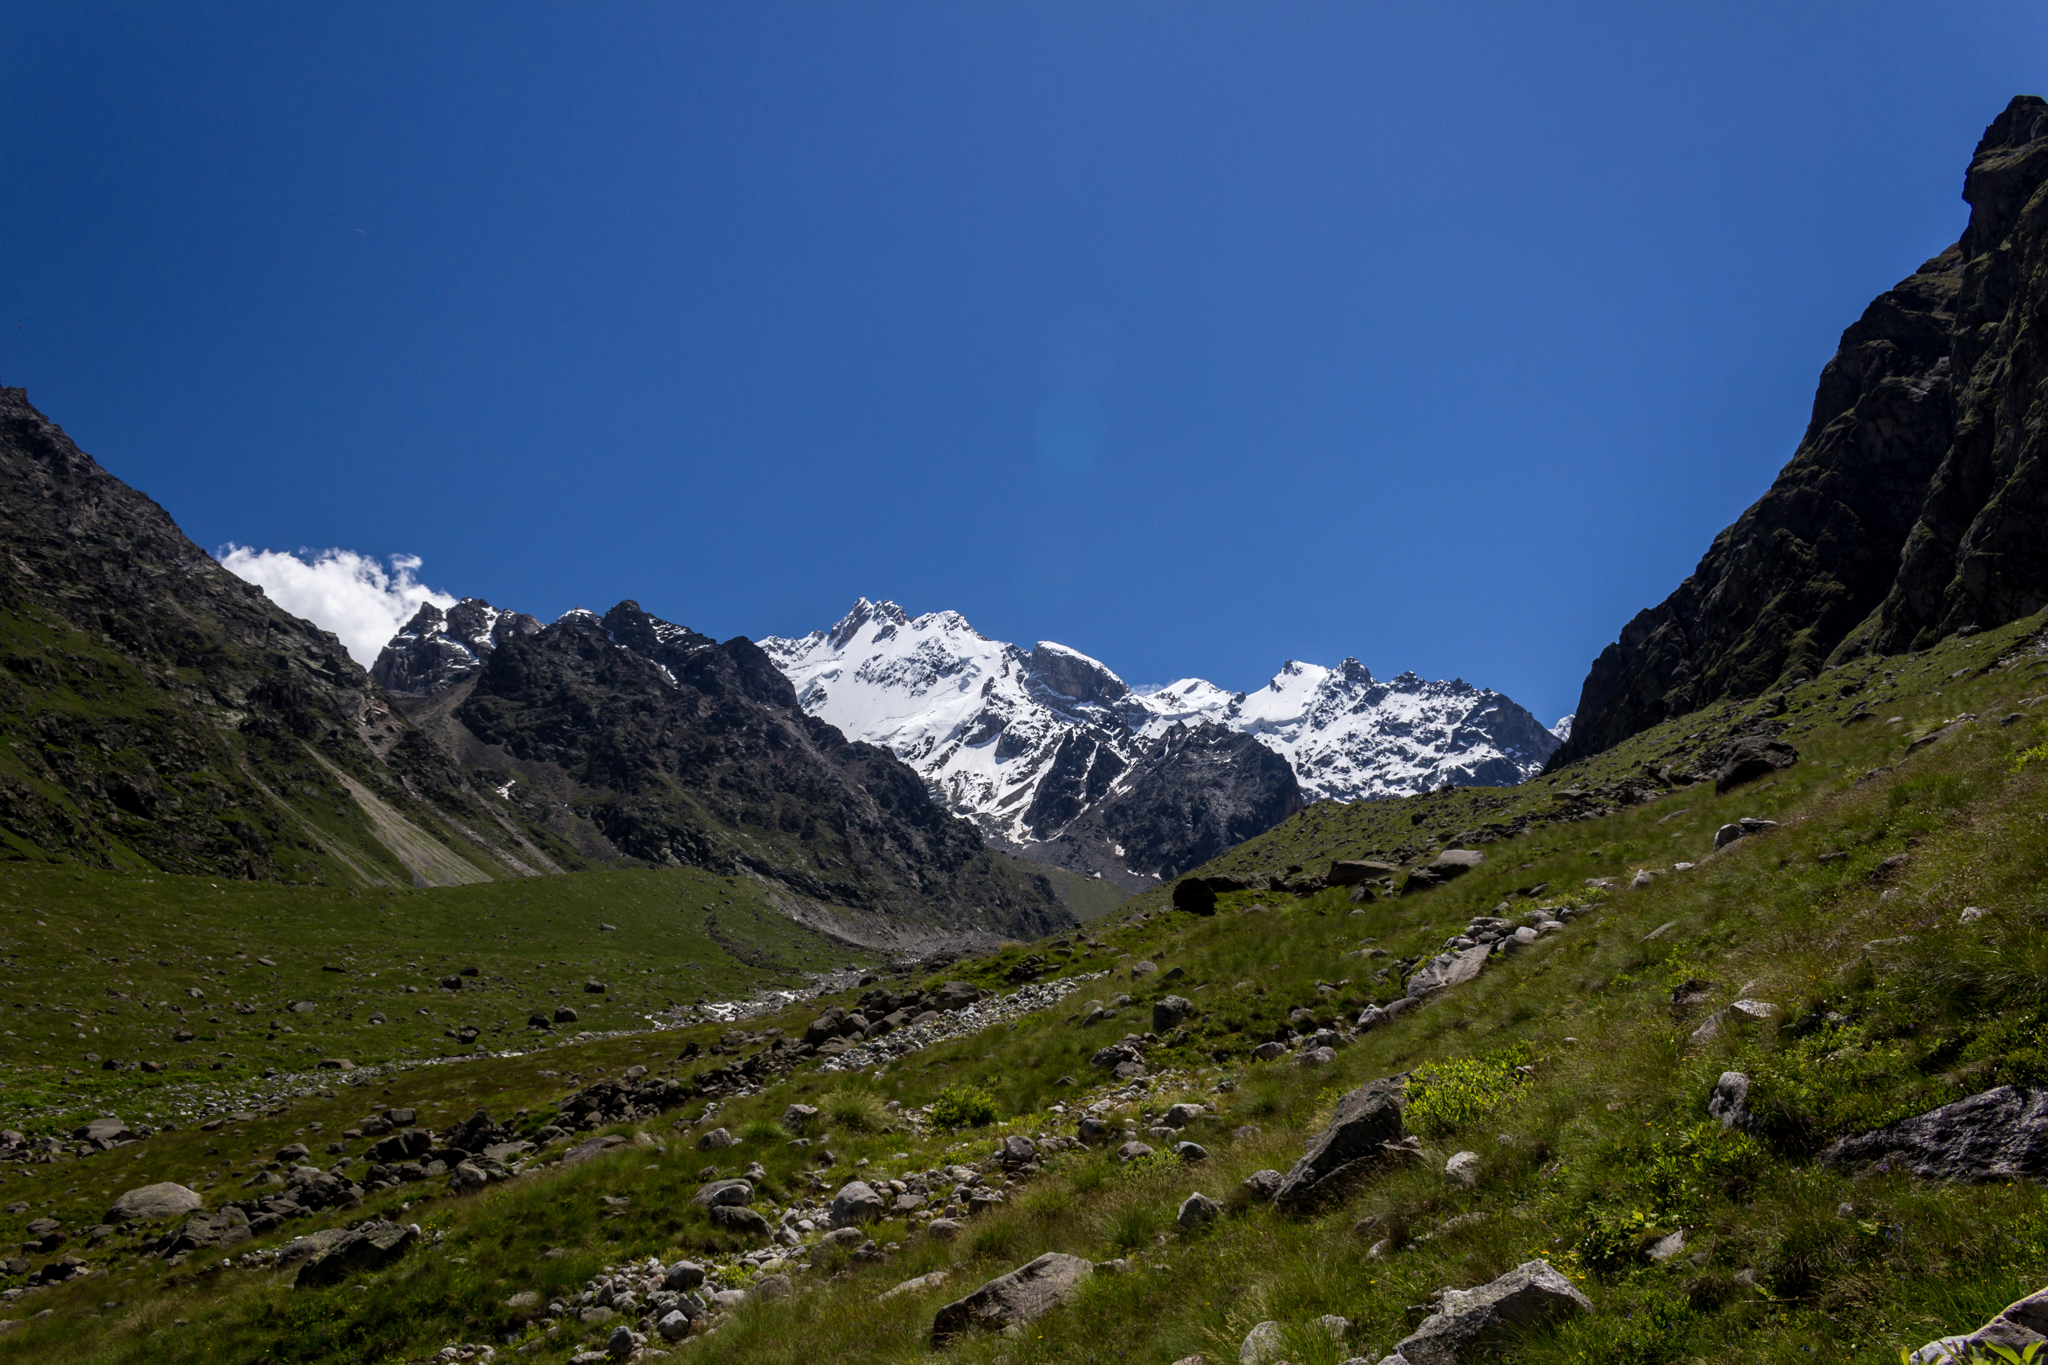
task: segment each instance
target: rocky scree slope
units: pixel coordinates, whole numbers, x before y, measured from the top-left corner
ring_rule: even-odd
[[[1410,673],[1383,683],[1353,659],[1334,669],[1292,662],[1256,694],[1232,693],[1193,678],[1157,690],[1136,690],[1095,659],[1049,641],[1027,650],[981,636],[955,611],[909,617],[897,604],[861,600],[830,630],[762,644],[794,684],[804,708],[862,740],[885,745],[920,772],[938,800],[980,824],[987,836],[1032,858],[1093,872],[1137,890],[1156,884],[1287,817],[1307,799],[1357,800],[1416,792],[1445,784],[1512,783],[1537,771],[1558,740],[1509,698],[1459,682],[1427,682]]]
[[[809,924],[861,942],[910,944],[953,933],[989,938],[1049,932],[1070,919],[1046,879],[986,850],[974,828],[933,804],[916,775],[882,748],[848,741],[836,728],[803,712],[786,677],[744,636],[721,643],[621,601],[602,617],[577,609],[549,625],[466,598],[447,613],[426,605],[382,653],[373,672],[396,689],[395,702],[493,789],[496,800],[602,859],[753,873],[788,890],[788,909]]]
[[[257,878],[439,884],[558,869],[549,849],[497,821],[446,756],[396,714],[332,635],[284,612],[186,538],[160,506],[111,475],[29,404],[24,389],[0,389],[0,731],[0,856]]]
[[[1692,575],[1664,602],[1637,615],[1595,661],[1584,685],[1571,737],[1550,760],[1553,767],[1596,753],[1649,726],[1727,697],[1753,697],[1781,678],[1814,675],[1824,663],[1920,648],[1960,631],[1988,629],[2028,615],[2048,601],[2048,460],[2038,416],[2048,389],[2048,361],[2039,339],[2048,283],[2048,101],[2021,95],[1988,127],[1963,179],[1970,217],[1962,238],[1870,304],[1822,372],[1807,433],[1769,491],[1714,541]]]

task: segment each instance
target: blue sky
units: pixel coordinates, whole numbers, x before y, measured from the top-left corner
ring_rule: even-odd
[[[1969,150],[2010,95],[2043,91],[2048,11],[2035,4],[1857,5],[947,4],[10,6],[0,140],[12,193],[0,227],[0,371],[115,472],[160,500],[200,544],[420,555],[425,583],[547,616],[626,598],[722,638],[828,626],[857,594],[961,611],[990,636],[1065,641],[1141,683],[1191,675],[1252,688],[1289,657],[1495,685],[1550,719],[1573,706],[1587,664],[1634,610],[1663,598],[1795,448],[1819,369],[1864,303],[1956,237]]]

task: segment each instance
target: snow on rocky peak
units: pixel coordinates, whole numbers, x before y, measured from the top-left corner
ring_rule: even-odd
[[[1289,660],[1265,687],[1250,693],[1230,693],[1196,678],[1161,689],[1141,689],[1135,700],[1154,714],[1136,727],[1153,735],[1172,722],[1206,719],[1246,732],[1288,759],[1309,799],[1357,800],[1398,796],[1453,785],[1513,785],[1536,773],[1561,741],[1509,697],[1456,680],[1428,681],[1409,671],[1383,682],[1354,658],[1332,668]]]
[[[1550,732],[1562,743],[1569,740],[1575,716],[1575,712],[1562,717],[1550,728]]]
[[[1054,642],[1042,641],[1029,651],[983,636],[952,610],[910,618],[896,603],[862,600],[834,627],[798,639],[768,638],[760,646],[793,682],[803,708],[855,739],[886,746],[923,775],[938,801],[981,824],[987,834],[1023,846],[1055,838],[1091,804],[1118,794],[1177,725],[1196,732],[1210,724],[1249,735],[1287,760],[1305,796],[1345,800],[1398,796],[1444,785],[1509,785],[1535,774],[1561,740],[1506,696],[1459,681],[1427,681],[1410,672],[1383,682],[1352,658],[1334,668],[1289,661],[1262,690],[1239,694],[1194,677],[1160,687],[1133,689],[1101,662]]]
[[[444,611],[432,602],[422,604],[412,619],[386,644],[371,669],[372,678],[390,691],[418,695],[432,694],[477,671],[494,648],[501,629],[511,629],[527,635],[539,629],[538,620],[520,613],[501,611],[481,599],[466,596]]]

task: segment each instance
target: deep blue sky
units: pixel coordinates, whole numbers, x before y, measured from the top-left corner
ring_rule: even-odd
[[[114,472],[158,498],[200,544],[417,553],[428,584],[548,616],[625,597],[722,638],[828,626],[858,593],[962,612],[990,636],[1059,639],[1144,682],[1191,675],[1256,687],[1287,657],[1461,677],[1503,689],[1549,720],[1574,705],[1586,665],[1634,611],[1664,596],[1793,451],[1820,367],[1866,302],[1958,235],[1969,150],[2010,95],[2047,88],[2048,9],[2036,4],[1906,5],[980,4],[6,5],[0,139],[9,190],[0,236],[0,371]]]

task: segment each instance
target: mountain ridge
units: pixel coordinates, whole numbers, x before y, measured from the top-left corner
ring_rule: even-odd
[[[1746,698],[1865,654],[1922,649],[1953,634],[1996,627],[2048,605],[2048,453],[2035,414],[2048,391],[2048,363],[2036,334],[2048,287],[2048,100],[2020,95],[1987,127],[1965,172],[1963,197],[1972,210],[1962,237],[1871,303],[1847,330],[1817,384],[1810,422],[1794,454],[1762,497],[1716,537],[1696,568],[1662,603],[1638,613],[1594,661],[1584,683],[1571,737],[1549,761],[1553,768],[1605,749],[1664,719],[1727,698]]]
[[[1290,660],[1265,688],[1233,693],[1198,678],[1136,689],[1098,660],[1057,642],[1040,640],[1029,649],[983,636],[956,610],[910,616],[898,603],[860,598],[834,626],[799,638],[769,637],[761,646],[794,683],[802,706],[852,735],[888,747],[923,775],[937,800],[979,823],[990,840],[1037,859],[1098,874],[1139,890],[1216,855],[1222,830],[1245,839],[1317,799],[1372,799],[1451,785],[1509,785],[1537,772],[1558,738],[1508,698],[1458,681],[1429,682],[1410,672],[1382,682],[1354,658],[1332,668]],[[1245,769],[1223,781],[1229,761]]]

